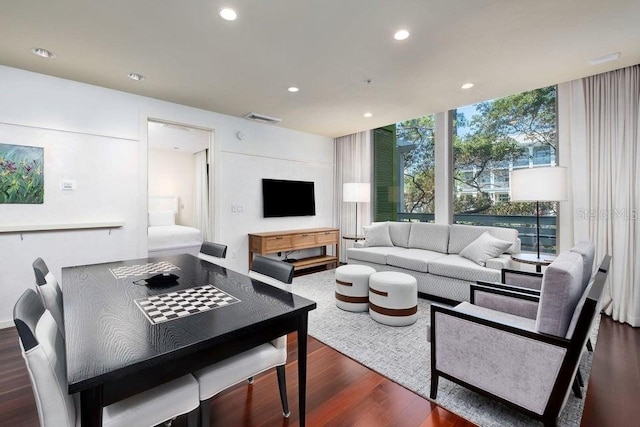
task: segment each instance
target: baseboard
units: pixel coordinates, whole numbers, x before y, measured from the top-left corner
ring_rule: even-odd
[[[14,322],[11,320],[8,320],[4,321],[0,321],[0,329],[3,329],[13,327],[15,326]]]

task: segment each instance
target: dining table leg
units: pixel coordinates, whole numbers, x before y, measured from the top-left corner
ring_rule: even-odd
[[[98,427],[102,426],[103,402],[103,389],[101,385],[93,388],[84,390],[80,392],[81,418],[81,426],[85,427],[89,426],[94,427],[94,426]]]
[[[299,423],[300,427],[305,427],[306,409],[306,390],[307,368],[307,344],[308,314],[306,311],[300,318],[298,326],[297,337],[298,349],[298,376],[299,384],[298,382],[299,400]]]

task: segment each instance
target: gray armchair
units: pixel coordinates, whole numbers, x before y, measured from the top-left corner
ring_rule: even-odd
[[[431,346],[431,398],[436,399],[439,378],[443,377],[477,392],[491,397],[542,421],[547,426],[553,426],[566,401],[597,309],[609,266],[610,256],[605,256],[594,281],[583,290],[583,259],[575,252],[562,253],[543,274],[540,295],[501,288],[471,286],[471,303],[465,301],[453,308],[432,304],[430,336]],[[508,310],[492,309],[475,304],[480,294],[500,296],[505,306],[507,300],[519,301]],[[515,308],[520,303],[522,312]],[[535,305],[535,317],[532,310]]]

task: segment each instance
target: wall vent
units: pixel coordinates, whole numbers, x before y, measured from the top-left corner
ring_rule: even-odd
[[[276,124],[282,121],[282,119],[268,116],[256,113],[249,113],[244,116],[245,120],[246,119],[252,120],[264,123],[272,124]]]

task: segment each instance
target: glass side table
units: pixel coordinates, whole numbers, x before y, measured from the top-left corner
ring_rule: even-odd
[[[521,253],[516,255],[511,255],[512,260],[526,264],[535,265],[536,269],[536,272],[541,273],[541,266],[547,266],[555,260],[555,256],[549,255],[542,255],[538,259],[537,254],[527,253]]]

